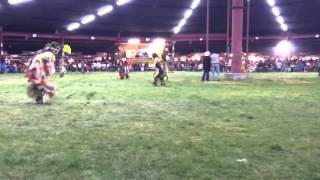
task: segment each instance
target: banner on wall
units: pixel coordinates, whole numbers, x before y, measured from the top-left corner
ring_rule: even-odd
[[[154,62],[152,58],[152,56],[155,52],[159,57],[162,57],[162,55],[165,49],[165,43],[144,43],[134,44],[122,43],[124,44],[120,44],[119,48],[121,55],[127,59],[130,64],[142,64],[147,63],[151,65],[155,63]]]

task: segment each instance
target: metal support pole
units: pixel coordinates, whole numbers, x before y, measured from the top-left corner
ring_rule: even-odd
[[[210,0],[207,0],[207,14],[206,21],[207,19],[206,24],[206,51],[209,51],[209,29],[210,21],[209,23],[210,17]]]
[[[118,32],[117,36],[117,40],[119,47],[121,43],[121,32]]]
[[[172,44],[172,58],[171,62],[174,62],[175,58],[175,43],[177,42],[173,41]]]
[[[117,37],[117,53],[118,55],[116,59],[115,58],[115,63],[119,63],[122,57],[121,56],[120,48],[121,42],[121,32],[118,32]]]
[[[227,35],[226,46],[227,60],[227,64],[231,63],[230,62],[230,49],[231,51],[230,42],[230,24],[231,20],[230,22],[231,6],[231,0],[227,0]]]
[[[4,27],[0,26],[0,56],[3,56],[4,54],[4,50],[3,47],[4,49],[3,38],[3,28]]]
[[[63,33],[61,36],[61,43],[62,49],[64,47],[65,41]],[[65,55],[63,50],[62,51],[62,57],[64,57],[64,55]]]
[[[228,6],[227,9],[227,46],[230,46],[230,15],[231,11],[230,13],[231,9],[231,0],[227,0],[228,5],[226,6]],[[227,47],[227,51],[230,52],[230,48]]]
[[[247,20],[246,35],[246,49],[247,59],[249,55],[249,45],[250,37],[249,39],[250,33],[250,1],[252,0],[247,0],[247,18],[246,22]]]
[[[243,38],[243,8],[244,10],[243,4],[243,0],[233,0],[232,7],[232,54],[233,54],[232,61],[232,65],[231,69],[232,73],[240,73],[241,65],[242,42]]]

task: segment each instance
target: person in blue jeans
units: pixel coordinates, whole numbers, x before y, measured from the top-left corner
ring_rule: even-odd
[[[220,81],[220,59],[219,54],[214,53],[210,55],[211,62],[212,74],[212,80],[215,81]]]

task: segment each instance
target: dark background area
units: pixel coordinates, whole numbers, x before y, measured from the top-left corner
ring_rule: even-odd
[[[0,6],[0,25],[4,26],[4,31],[18,32],[47,33],[53,34],[58,33],[100,36],[116,36],[120,31],[122,36],[141,36],[148,37],[152,36],[169,37],[172,35],[172,30],[179,22],[182,18],[184,13],[190,6],[192,0],[135,0],[123,6],[119,7],[115,5],[115,0],[56,0],[52,1],[44,0],[34,0],[32,2],[14,6],[9,5],[6,0],[2,0]],[[315,34],[320,33],[320,23],[317,21],[320,16],[320,0],[277,0],[277,4],[289,28],[288,32],[284,33],[281,29],[265,0],[251,0],[251,19],[250,36],[278,35]],[[227,1],[223,0],[211,0],[210,27],[210,33],[226,33],[227,21]],[[29,38],[4,38],[4,49],[10,53],[18,53],[23,51],[36,50],[42,47],[49,40],[44,40]],[[204,33],[206,26],[206,1],[202,0],[201,4],[195,11],[187,23],[182,29],[181,33]],[[86,54],[92,54],[96,52],[107,51],[115,47],[113,42],[98,41],[69,41],[74,51],[80,51]],[[72,32],[66,32],[66,26],[72,22],[79,22],[81,17],[88,14],[95,14],[98,8],[109,4],[114,5],[114,10],[109,14],[103,17],[99,17],[93,22],[87,25],[82,25],[81,28]],[[320,39],[315,39],[294,40],[297,50],[302,53],[319,53]],[[179,42],[176,49],[179,54],[187,54],[196,51],[204,51],[205,47],[205,41]],[[250,47],[251,51],[267,53],[271,52],[271,48],[275,46],[278,41],[272,40],[256,40],[250,42]],[[225,49],[225,42],[221,41],[212,41],[209,46],[216,51],[223,52]]]

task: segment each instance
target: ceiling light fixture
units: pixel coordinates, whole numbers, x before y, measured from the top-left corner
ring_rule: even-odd
[[[173,29],[174,33],[174,34],[178,34],[181,30],[181,27],[177,26]]]
[[[281,27],[282,31],[286,31],[284,32],[288,31],[288,27],[285,23],[285,21],[283,17],[282,18],[280,10],[276,5],[276,1],[274,0],[266,0],[266,1],[271,8],[272,13],[273,13],[276,18],[276,20],[280,25],[280,29]]]
[[[109,5],[105,6],[99,9],[97,13],[98,16],[102,16],[109,13],[113,10],[113,6],[112,5]]]
[[[24,3],[30,2],[33,0],[8,0],[8,3],[11,5],[16,5]]]
[[[269,5],[269,6],[273,7],[275,4],[275,0],[267,0],[267,2]]]
[[[90,14],[92,15],[88,15],[81,18],[81,23],[83,24],[87,24],[94,21],[96,17],[94,16],[96,15]]]
[[[191,17],[191,16],[193,12],[193,11],[194,10],[190,9],[186,11],[184,15],[184,18],[187,19],[190,17]]]
[[[184,26],[186,23],[186,19],[182,19],[182,21],[181,19],[178,25],[180,27]]]
[[[119,0],[115,3],[119,6],[121,6],[131,1],[132,0]]]
[[[279,16],[277,17],[276,18],[276,19],[281,26],[282,23],[283,25],[285,21],[284,21],[283,17]]]
[[[192,16],[193,12],[194,9],[197,8],[201,1],[202,0],[193,0],[191,5],[190,8],[191,9],[186,10],[184,14],[184,18],[180,20],[177,26],[173,28],[173,32],[174,34],[178,34],[181,30],[182,27],[186,24],[188,19]]]
[[[192,4],[191,5],[191,9],[193,9],[197,8],[200,3],[201,0],[193,0]]]
[[[274,7],[273,6],[272,11],[275,16],[279,16],[280,15],[280,11],[278,7]]]
[[[283,31],[287,31],[288,30],[288,26],[285,24],[281,24],[281,28]]]
[[[72,31],[79,28],[80,27],[80,23],[72,23],[68,25],[67,28],[68,31]]]

